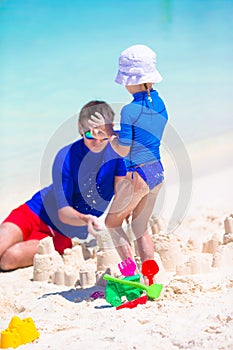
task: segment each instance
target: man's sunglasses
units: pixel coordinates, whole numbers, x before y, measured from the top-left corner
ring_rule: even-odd
[[[85,138],[91,140],[95,139],[96,138],[92,136],[94,135],[92,135],[90,130],[89,130],[85,132],[84,131]],[[108,138],[103,138],[103,140],[108,140]],[[117,133],[120,131],[113,131]]]
[[[92,136],[94,135],[92,135],[90,130],[89,130],[85,132],[84,131],[85,138],[89,140],[93,140],[96,138]],[[103,138],[103,140],[107,140],[109,138]]]

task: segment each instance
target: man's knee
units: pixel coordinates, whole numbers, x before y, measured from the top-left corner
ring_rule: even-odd
[[[11,247],[5,251],[2,255],[0,261],[0,269],[4,271],[8,271],[17,268],[21,257],[22,253],[19,249],[14,247]]]

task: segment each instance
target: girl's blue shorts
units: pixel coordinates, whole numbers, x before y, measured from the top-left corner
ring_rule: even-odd
[[[136,171],[143,179],[147,184],[150,190],[151,190],[156,186],[163,182],[164,178],[164,170],[162,165],[160,161],[154,161],[156,162],[141,164],[142,165],[137,165],[127,168],[127,172],[132,172],[132,176],[133,178],[133,173]]]

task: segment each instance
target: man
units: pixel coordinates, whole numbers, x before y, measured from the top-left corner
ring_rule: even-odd
[[[88,120],[95,111],[107,116],[113,121],[114,113],[107,103],[100,101],[91,101],[82,108],[79,115],[78,127],[82,138],[60,150],[55,158],[52,171],[52,184],[38,192],[28,201],[12,211],[0,226],[0,269],[6,271],[31,265],[40,240],[48,236],[52,236],[55,248],[62,255],[65,249],[72,247],[71,238],[76,237],[86,239],[89,232],[93,234],[100,228],[98,217],[102,215],[112,198],[117,185],[124,177],[126,173],[124,162],[115,152],[106,138],[94,138],[90,132],[88,125]]]

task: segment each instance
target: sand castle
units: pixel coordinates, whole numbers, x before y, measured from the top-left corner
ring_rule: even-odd
[[[57,251],[55,251],[52,238],[48,237],[40,241],[38,248],[37,254],[35,254],[33,262],[33,280],[38,281],[52,281],[54,275],[57,269],[58,269],[64,265],[62,258]]]
[[[233,214],[229,215],[231,216],[225,218],[224,223],[225,235],[224,233],[223,240],[223,244],[227,244],[233,242]]]
[[[233,214],[232,214],[224,219],[224,228],[225,232],[223,236],[223,243],[217,247],[217,248],[213,256],[213,260],[212,265],[214,267],[229,267],[233,265]]]
[[[33,264],[33,281],[44,281],[51,282],[58,285],[74,286],[79,284],[82,288],[92,286],[99,282],[101,284],[100,280],[102,276],[107,270],[113,274],[120,274],[117,265],[120,261],[120,259],[111,241],[111,239],[107,231],[101,231],[101,235],[98,235],[98,246],[89,247],[86,243],[80,244],[76,244],[70,249],[65,249],[63,256],[60,256],[58,252],[55,251],[52,238],[48,237],[40,241],[38,248],[37,254],[35,254]]]
[[[152,239],[154,244],[154,249],[160,256],[163,265],[165,269],[165,270],[170,272],[175,271],[177,265],[179,265],[183,263],[185,259],[185,257],[182,251],[178,241],[174,235],[172,234],[167,234],[162,231],[161,231],[159,235],[152,235]]]
[[[33,280],[38,281],[45,281],[54,283],[58,285],[74,286],[79,285],[83,288],[95,285],[104,285],[107,283],[103,279],[103,275],[107,273],[119,278],[120,274],[118,264],[121,260],[113,244],[111,237],[107,230],[101,230],[97,236],[97,240],[92,242],[82,244],[73,242],[73,248],[65,250],[62,257],[55,251],[52,238],[48,237],[42,240],[38,247],[38,251],[34,258],[33,267]],[[210,239],[205,242],[201,242],[200,238],[190,238],[185,244],[173,234],[164,232],[159,221],[156,216],[152,216],[150,223],[150,227],[155,253],[154,258],[158,264],[160,269],[158,279],[164,278],[166,272],[171,272],[179,275],[209,273],[215,268],[230,267],[233,262],[233,216],[231,215],[225,219],[224,224],[225,232],[221,241],[218,234],[213,234]],[[135,258],[139,271],[141,268],[141,264],[136,247],[132,230],[130,224],[127,227],[127,233],[134,249]]]
[[[203,243],[203,245],[202,252],[204,253],[208,253],[212,254],[216,253],[218,246],[221,245],[221,241],[219,239],[217,234],[214,234],[211,238],[211,239],[206,242]]]
[[[224,225],[225,233],[229,234],[233,234],[233,214],[229,215],[229,216],[225,218],[224,223]]]
[[[208,273],[213,271],[213,268],[227,268],[233,265],[233,219],[232,214],[224,220],[224,228],[225,232],[221,241],[218,234],[213,234],[211,238],[207,241],[203,242],[202,249],[202,253],[193,255],[184,263],[176,267],[176,271],[177,275]]]
[[[104,286],[106,285],[106,281],[103,280],[103,274],[108,273],[115,276],[119,276],[119,274],[118,263],[121,261],[119,256],[114,246],[111,238],[110,235],[107,230],[103,230],[101,231],[100,231],[97,237],[97,245],[99,249],[97,253],[97,266],[96,281],[97,285]]]
[[[233,260],[233,215],[229,215],[224,221],[224,228],[225,232],[221,238],[219,233],[213,234],[210,239],[202,243],[200,237],[190,238],[185,245],[175,234],[167,234],[166,232],[154,230],[155,235],[151,229],[154,246],[155,251],[159,254],[163,266],[166,271],[176,273],[177,275],[200,274],[213,272],[213,268],[225,268],[232,266]],[[153,225],[153,220],[150,224]]]
[[[6,349],[7,348],[16,348],[21,345],[29,343],[33,341],[38,338],[39,338],[40,334],[37,330],[33,320],[29,317],[30,318],[25,318],[22,320],[17,316],[13,316],[7,328],[1,332],[0,337],[0,348]]]
[[[63,256],[60,256],[58,252],[54,248],[52,237],[48,237],[40,241],[37,254],[35,254],[33,264],[33,281],[45,281],[54,283],[60,285],[64,284],[65,285],[70,286],[75,284],[79,277],[78,272],[81,265],[84,261],[82,250],[81,246],[75,246],[74,248],[65,250]]]
[[[176,274],[178,275],[197,274],[209,273],[211,272],[212,260],[213,259],[211,254],[204,254],[201,253],[190,256],[187,261],[180,265],[176,266]]]
[[[221,268],[224,267],[229,267],[233,265],[233,242],[219,246],[216,252],[213,257],[213,261],[212,266]]]

